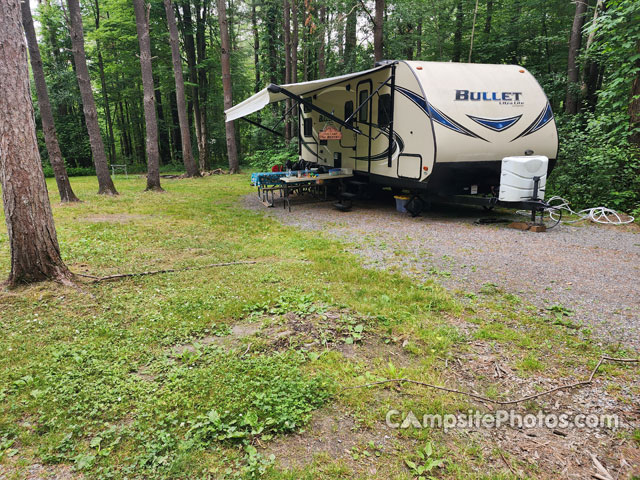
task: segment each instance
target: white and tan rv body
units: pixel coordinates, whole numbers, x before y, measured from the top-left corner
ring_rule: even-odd
[[[525,68],[515,65],[496,65],[405,61],[383,62],[372,70],[333,78],[279,87],[287,90],[343,122],[358,110],[347,125],[341,125],[324,114],[303,104],[299,110],[300,140],[300,159],[323,166],[348,168],[376,183],[415,190],[426,190],[450,193],[496,193],[500,183],[502,158],[516,156],[546,156],[552,168],[558,152],[558,139],[554,118],[546,95],[534,77]],[[227,111],[227,120],[241,117],[271,102],[287,98],[273,88],[265,90]],[[320,133],[329,126],[340,129],[341,139],[320,140]],[[395,69],[394,82],[388,81]],[[394,142],[388,141],[392,130]]]

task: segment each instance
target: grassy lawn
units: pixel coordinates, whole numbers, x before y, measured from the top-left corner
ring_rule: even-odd
[[[546,317],[493,287],[462,299],[432,283],[418,284],[401,274],[363,268],[344,244],[316,233],[297,230],[243,207],[243,197],[252,191],[246,175],[163,181],[166,193],[145,193],[143,177],[117,178],[118,198],[98,196],[94,177],[71,179],[82,204],[59,206],[53,181],[49,185],[63,258],[74,272],[101,275],[251,260],[257,262],[95,283],[81,279],[75,289],[49,283],[0,293],[0,477],[23,479],[35,463],[45,472],[89,478],[373,478],[416,478],[406,462],[426,457],[444,461],[436,470],[438,478],[517,478],[508,468],[466,437],[446,437],[434,430],[380,430],[389,409],[435,412],[463,411],[473,405],[467,397],[408,386],[342,390],[347,387],[387,378],[408,377],[459,388],[462,379],[451,375],[451,363],[462,354],[472,354],[478,345],[497,350],[523,381],[541,373],[554,380],[585,374],[602,353],[584,333]],[[297,438],[309,442],[322,415],[336,419],[329,432],[347,429],[348,460],[321,453],[304,464],[280,462],[295,448]],[[518,396],[518,387],[496,389],[493,379],[479,374],[467,387],[489,397]],[[638,373],[632,366],[605,365],[601,373],[621,384]],[[5,229],[0,230],[0,278],[9,271],[9,246]],[[513,464],[535,479],[535,466]],[[613,392],[623,402],[638,389]]]

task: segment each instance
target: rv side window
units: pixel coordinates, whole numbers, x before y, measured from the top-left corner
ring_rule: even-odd
[[[345,121],[352,115],[354,110],[354,106],[353,101],[346,101],[344,105],[344,117]],[[352,124],[353,122],[353,118],[347,123]]]
[[[308,113],[311,112],[311,108],[303,104],[303,111],[304,113]],[[312,97],[308,97],[303,99],[309,103],[312,103]]]
[[[367,101],[363,106],[363,104],[367,99],[369,95],[368,90],[361,90],[359,94],[359,106],[361,106],[358,116],[358,120],[361,122],[367,122],[369,118],[368,110],[369,106]]]
[[[304,119],[303,128],[303,135],[306,137],[311,137],[312,135],[312,118],[306,118]]]
[[[378,103],[378,120],[377,120],[379,127],[384,127],[388,126],[391,120],[391,94],[384,94],[379,96]]]

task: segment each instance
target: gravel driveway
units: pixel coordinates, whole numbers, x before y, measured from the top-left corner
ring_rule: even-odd
[[[293,201],[291,214],[278,206],[267,209],[259,202],[256,195],[247,196],[247,205],[251,208],[262,210],[288,224],[307,229],[319,230],[354,244],[353,252],[361,256],[366,266],[376,268],[400,267],[408,273],[421,278],[434,277],[448,289],[476,292],[489,282],[504,291],[518,295],[526,301],[543,309],[556,306],[571,310],[571,321],[592,328],[594,341],[623,345],[640,351],[640,230],[637,226],[617,227],[589,225],[579,226],[560,225],[545,233],[524,232],[508,228],[504,224],[476,225],[474,221],[488,216],[508,218],[508,213],[487,213],[475,207],[438,206],[416,218],[396,212],[392,199],[358,202],[350,212],[338,212],[330,202],[298,204]]]

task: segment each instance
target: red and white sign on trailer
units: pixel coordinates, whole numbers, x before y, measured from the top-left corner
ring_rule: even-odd
[[[323,130],[319,132],[319,140],[342,140],[342,132],[335,127],[331,125],[326,125]]]

